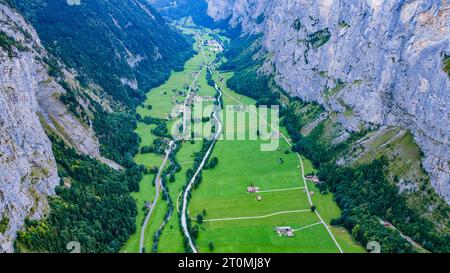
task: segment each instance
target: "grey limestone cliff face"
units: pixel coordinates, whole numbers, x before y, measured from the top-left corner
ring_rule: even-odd
[[[7,224],[0,236],[0,252],[13,252],[12,244],[17,232],[21,227],[26,217],[33,219],[43,217],[48,209],[47,196],[54,194],[54,188],[59,182],[55,160],[52,153],[51,144],[40,123],[37,113],[40,108],[36,94],[40,70],[32,52],[28,51],[21,52],[13,48],[15,56],[11,56],[4,48],[0,48],[0,184],[0,216]],[[32,46],[33,41],[26,41],[25,33],[32,34],[31,30],[17,14],[7,7],[0,4],[0,29],[19,43]],[[21,31],[17,31],[20,27]]]
[[[23,225],[26,218],[37,219],[44,217],[49,211],[47,197],[55,194],[54,189],[60,182],[57,172],[56,162],[52,152],[51,143],[46,133],[46,129],[52,131],[80,152],[95,157],[117,168],[121,166],[100,157],[98,141],[89,125],[83,124],[68,111],[65,105],[60,102],[59,97],[65,91],[53,78],[48,75],[48,70],[43,60],[47,54],[33,28],[29,26],[19,14],[8,6],[0,2],[0,31],[16,44],[9,49],[3,46],[0,47],[0,223],[4,224],[0,231],[0,252],[12,252],[14,238]]]
[[[264,33],[264,47],[270,54],[263,70],[274,75],[277,83],[290,93],[307,101],[315,101],[325,106],[327,110],[338,113],[341,124],[349,131],[355,131],[362,127],[393,125],[410,129],[424,153],[422,164],[431,177],[432,185],[445,200],[450,204],[450,79],[443,70],[443,57],[450,54],[450,1],[440,0],[365,0],[361,1],[341,0],[208,0],[208,14],[217,20],[231,18],[230,23],[235,26],[240,24],[246,33]]]

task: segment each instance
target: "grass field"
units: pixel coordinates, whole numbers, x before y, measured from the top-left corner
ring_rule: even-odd
[[[173,72],[167,82],[160,86],[151,90],[147,95],[145,103],[145,107],[138,107],[137,112],[143,117],[147,116],[157,118],[166,119],[173,110],[176,105],[184,103],[187,94],[187,90],[206,61],[201,52],[201,44],[199,41],[194,45],[194,49],[199,52],[186,63],[183,71],[179,72]],[[137,203],[138,213],[136,220],[137,232],[132,235],[122,250],[122,252],[134,253],[139,252],[139,243],[141,230],[145,214],[143,208],[146,202],[152,202],[155,195],[155,188],[152,184],[155,175],[146,175],[140,185],[140,191],[132,194]],[[181,191],[186,179],[186,171],[192,166],[194,153],[200,150],[202,145],[202,141],[196,141],[193,144],[189,142],[183,144],[176,157],[182,168],[180,172],[175,175],[175,182],[168,183],[169,193],[176,207],[177,198]],[[175,211],[162,233],[158,247],[158,252],[184,252],[182,233],[181,235],[178,220],[178,212]],[[145,239],[144,244],[146,252],[150,252],[153,244],[153,236],[163,221],[168,208],[167,202],[163,201],[161,196],[157,203],[148,226],[145,232]],[[150,132],[156,125],[146,125],[142,123],[138,123],[138,127],[135,132],[141,137],[140,147],[145,146],[151,146],[156,137]],[[150,153],[148,154],[138,154],[135,158],[136,163],[144,165],[149,168],[161,165],[163,158],[155,154]],[[197,80],[196,84],[199,88],[198,96],[214,96],[215,90],[206,83],[206,70],[203,69]],[[205,49],[205,56],[208,62],[212,62],[217,55],[213,52]],[[169,131],[174,121],[168,121]],[[203,34],[202,39],[208,38],[209,34]],[[147,109],[149,105],[151,105],[151,109]]]
[[[291,226],[294,230],[321,222],[315,213],[311,212],[306,193],[297,155],[291,152],[287,142],[280,138],[279,149],[272,152],[264,152],[260,151],[261,140],[255,141],[248,140],[240,141],[234,141],[222,140],[217,143],[212,156],[219,157],[219,165],[214,170],[204,170],[203,181],[199,188],[193,192],[193,196],[190,205],[190,216],[194,218],[206,210],[205,221],[199,225],[200,231],[197,243],[200,252],[211,252],[209,247],[210,243],[214,244],[214,252],[305,252],[336,253],[338,249],[323,224],[318,224],[296,232],[294,238],[280,237],[274,231],[275,226]],[[314,184],[309,184],[310,191],[315,191],[313,202],[323,215],[324,220],[329,224],[332,218],[340,217],[340,210],[332,199],[332,195],[320,195]],[[337,227],[333,227],[332,232],[345,252],[364,252],[363,248],[355,243],[346,231]],[[225,106],[240,104],[249,105],[255,105],[253,100],[223,87]],[[247,193],[246,188],[251,185],[258,186],[262,192],[254,194]],[[304,159],[306,173],[313,172],[311,163]],[[249,217],[266,216],[272,214],[276,215],[257,219],[233,219],[241,217]],[[274,214],[279,212],[305,210],[305,211],[282,214]],[[225,81],[233,74],[227,73],[222,75]],[[263,192],[269,190],[288,189],[292,190]],[[262,196],[262,201],[255,200],[257,195]],[[245,128],[247,135],[249,130],[256,130],[251,127]],[[218,76],[214,79],[219,82]]]
[[[325,236],[326,231],[323,225],[318,225],[305,230],[297,232],[294,238],[279,237],[273,230],[275,223],[280,225],[298,228],[319,222],[313,212],[300,212],[290,214],[275,216],[263,219],[259,219],[217,222],[203,224],[200,236],[197,242],[200,248],[200,252],[211,252],[207,246],[210,242],[214,242],[215,247],[214,252],[260,252],[273,252],[280,253],[287,252],[291,253],[298,252],[336,252],[333,247],[333,242],[329,236]]]
[[[296,154],[292,152],[287,142],[280,138],[279,149],[271,152],[260,152],[260,145],[268,142],[259,140],[226,141],[222,140],[217,143],[211,157],[218,157],[219,163],[216,168],[203,171],[203,181],[198,189],[193,191],[189,209],[191,218],[206,211],[205,220],[200,226],[199,237],[196,241],[200,252],[210,252],[209,243],[214,242],[214,252],[338,252],[337,247],[323,225],[319,223],[319,219],[310,209],[301,174],[300,163]],[[199,53],[186,63],[183,71],[173,73],[166,83],[150,91],[147,95],[146,106],[151,105],[151,110],[146,107],[138,108],[137,112],[143,117],[167,118],[177,104],[185,102],[187,90],[196,76],[201,71],[198,80],[194,86],[198,87],[198,96],[214,96],[215,90],[206,82],[206,69],[201,70],[202,66],[215,60],[217,54],[199,41],[203,39],[210,39],[211,30],[200,31],[193,28],[185,28],[184,33],[197,34],[197,41],[194,47]],[[176,157],[182,168],[175,176],[175,182],[168,182],[169,193],[175,207],[175,211],[161,234],[157,252],[166,253],[184,252],[183,237],[180,230],[177,200],[186,181],[186,172],[193,164],[194,154],[201,149],[202,141],[183,143]],[[151,202],[155,194],[155,188],[152,184],[153,175],[146,175],[141,184],[141,191],[133,194],[138,206],[137,231],[129,240],[121,252],[139,252],[139,240],[142,224],[145,214],[143,207],[146,201]],[[157,204],[145,232],[145,251],[150,253],[153,243],[153,236],[163,221],[168,208],[167,202],[160,199]],[[310,190],[317,192],[312,198],[325,221],[329,223],[331,219],[340,216],[340,211],[330,195],[320,195],[314,184],[309,184]],[[363,248],[355,243],[344,229],[332,226],[332,232],[345,252],[364,252]],[[236,93],[223,86],[223,99],[225,106],[240,104],[255,105],[254,100]],[[139,123],[136,131],[141,137],[141,147],[151,145],[155,139],[150,130],[155,127]],[[136,162],[148,167],[159,166],[163,158],[154,154],[139,155],[135,157]],[[314,226],[297,231],[294,238],[279,237],[273,230],[275,226],[291,226],[296,230],[310,225]],[[257,194],[248,194],[245,189],[252,184],[259,187],[262,192]],[[256,126],[237,128],[238,133],[243,130],[248,135],[252,130],[255,134]],[[306,174],[314,171],[310,162],[304,160]],[[224,73],[224,83],[233,73]],[[225,219],[223,218],[251,217],[251,219]],[[219,86],[221,82],[215,73],[214,79]],[[258,194],[263,198],[259,203],[255,198]],[[203,57],[201,46],[206,51]],[[169,129],[173,122],[168,122]],[[280,130],[285,133],[284,128]]]

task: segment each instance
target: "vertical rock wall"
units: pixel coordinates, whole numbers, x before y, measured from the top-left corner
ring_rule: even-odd
[[[264,33],[264,48],[271,53],[265,69],[275,72],[275,80],[288,92],[307,101],[317,101],[330,111],[337,112],[342,125],[350,132],[362,127],[390,125],[401,126],[411,131],[425,155],[422,162],[425,169],[430,175],[434,188],[450,204],[450,79],[443,70],[443,57],[450,54],[450,0],[366,0],[362,1],[340,0],[263,0],[208,0],[208,14],[217,20],[229,18],[232,25],[240,24],[246,33]]]

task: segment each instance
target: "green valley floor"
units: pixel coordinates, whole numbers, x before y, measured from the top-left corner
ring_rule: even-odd
[[[365,249],[354,241],[344,228],[330,226],[331,219],[339,217],[341,212],[334,201],[332,194],[321,194],[313,183],[304,180],[304,175],[316,172],[308,160],[292,152],[285,129],[280,127],[279,148],[271,152],[264,152],[260,150],[261,144],[268,142],[261,140],[218,140],[210,158],[218,157],[218,164],[215,168],[203,170],[201,186],[193,190],[188,209],[192,224],[198,227],[198,237],[195,241],[200,253],[214,252],[305,253],[365,252]],[[141,116],[167,119],[175,107],[185,102],[189,87],[192,83],[197,96],[215,96],[216,90],[207,83],[206,66],[210,66],[216,59],[219,52],[208,41],[212,41],[218,37],[226,44],[226,39],[213,30],[198,28],[194,26],[179,27],[184,32],[196,38],[194,48],[199,53],[186,63],[183,71],[173,73],[166,83],[149,91],[145,105],[137,110]],[[187,182],[186,171],[193,166],[194,154],[200,151],[202,144],[201,140],[183,142],[175,157],[183,169],[175,175],[175,182],[168,182],[169,194],[174,204],[175,211],[164,228],[157,244],[156,251],[160,253],[179,253],[185,251],[184,240],[179,224],[178,202],[184,186]],[[128,253],[139,252],[139,238],[146,211],[144,207],[147,202],[151,203],[155,195],[154,175],[146,175],[140,185],[140,192],[133,194],[138,206],[137,231],[121,250]],[[232,76],[232,72],[222,73],[211,67],[214,71],[213,79],[223,93],[224,109],[238,105],[256,105],[254,100],[234,92],[226,87],[226,80]],[[154,247],[153,236],[162,223],[169,205],[161,196],[157,203],[145,232],[145,251],[150,252]],[[156,126],[139,123],[137,132],[141,138],[141,147],[151,145],[156,137],[150,130]],[[152,153],[136,155],[135,161],[149,168],[160,165],[164,158]],[[295,232],[293,237],[279,236],[274,229],[282,226],[291,226]],[[260,188],[258,193],[248,193],[246,188],[252,185]],[[247,134],[258,129],[255,127],[240,128]],[[312,211],[308,195],[315,206],[317,213]],[[169,130],[175,121],[167,120]],[[198,222],[197,215],[203,220]]]

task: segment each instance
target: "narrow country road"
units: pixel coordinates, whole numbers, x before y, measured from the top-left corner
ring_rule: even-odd
[[[196,75],[194,79],[188,89],[187,94],[183,107],[183,114],[184,112],[183,121],[183,136],[186,137],[186,133],[188,118],[190,116],[186,115],[189,113],[187,105],[188,100],[191,95],[192,91],[193,88],[199,77],[205,68],[205,66],[202,66],[198,73]],[[203,58],[207,63],[207,60],[204,52],[203,43],[204,40],[198,35],[195,37],[201,41],[201,50]],[[208,67],[207,65],[206,63],[206,67]]]
[[[203,71],[204,67],[202,67],[198,73],[196,75],[189,88],[187,92],[187,95],[185,101],[183,105],[183,114],[184,112],[183,121],[183,137],[187,136],[186,135],[187,124],[188,120],[188,115],[185,113],[189,113],[187,105],[188,100],[191,95],[192,90],[200,75]]]
[[[170,154],[173,151],[174,141],[171,141],[168,149],[166,153],[166,156],[161,166],[157,175],[156,182],[156,194],[155,198],[145,219],[144,223],[142,227],[140,239],[140,253],[144,252],[143,251],[145,236],[145,230],[151,217],[153,211],[160,194],[161,180],[161,174],[166,164]],[[190,96],[191,96],[192,90],[199,77],[205,68],[203,65],[200,70],[196,74],[187,92],[187,96],[183,105],[183,112],[186,113],[188,110],[187,103]],[[183,120],[183,136],[187,135],[186,134],[187,122],[187,116],[185,113]],[[204,54],[203,46],[201,46],[203,58],[206,60],[205,54]],[[203,44],[203,41],[200,37],[202,44]],[[178,203],[177,206],[178,208]]]
[[[268,218],[270,217],[284,214],[301,213],[305,212],[309,212],[312,210],[308,209],[304,209],[302,210],[282,211],[260,216],[253,216],[235,217],[225,218],[213,219],[203,220],[203,222],[208,222],[227,221],[239,220],[258,219]],[[192,219],[195,220],[197,219]]]
[[[140,244],[139,253],[143,253],[144,244],[145,236],[145,231],[152,214],[153,211],[159,198],[160,193],[161,181],[161,175],[163,171],[171,153],[173,149],[174,143],[174,141],[170,141],[169,144],[167,151],[166,149],[166,154],[162,164],[161,165],[158,171],[158,173],[155,180],[156,193],[153,202],[150,207],[141,230],[140,240]]]

